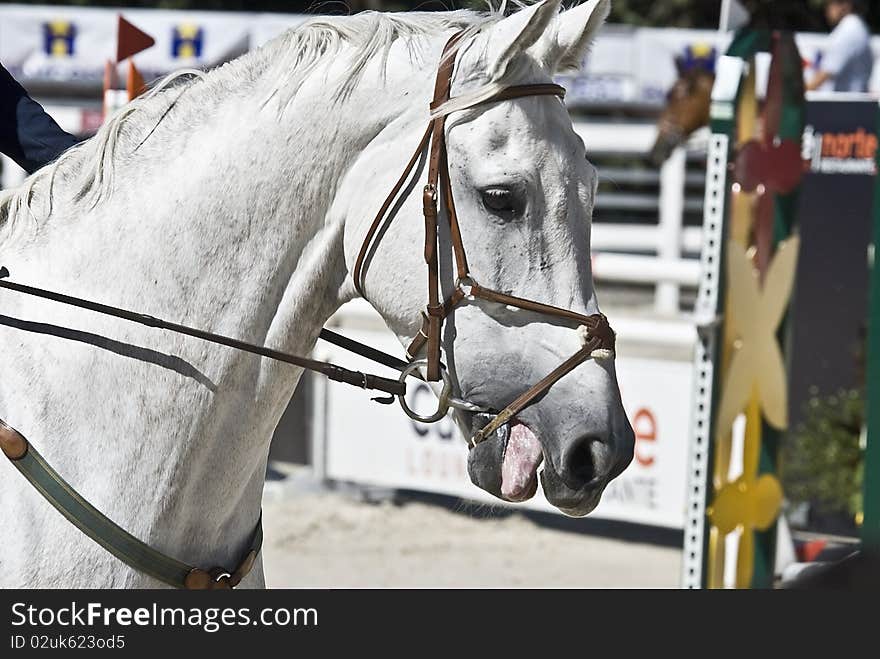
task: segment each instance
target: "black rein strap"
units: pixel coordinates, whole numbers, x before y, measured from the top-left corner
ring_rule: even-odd
[[[406,383],[395,380],[351,370],[329,363],[278,351],[229,337],[162,320],[151,316],[9,281],[4,281],[10,274],[7,268],[0,266],[0,288],[2,288],[115,317],[150,327],[167,330],[294,365],[322,374],[330,379],[366,389],[372,389],[392,395],[404,396],[406,392]],[[326,329],[321,329],[320,338],[349,351],[399,371],[408,367],[407,363],[392,356]],[[386,399],[376,399],[383,403],[390,402]]]

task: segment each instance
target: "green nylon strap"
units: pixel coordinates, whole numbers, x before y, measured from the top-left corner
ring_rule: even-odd
[[[100,512],[73,489],[43,458],[34,448],[32,444],[28,444],[27,453],[19,459],[10,461],[44,498],[82,532],[127,565],[164,583],[177,588],[185,588],[185,579],[194,567],[167,556],[153,549],[130,534]],[[261,519],[257,524],[249,550],[258,553],[263,539]]]

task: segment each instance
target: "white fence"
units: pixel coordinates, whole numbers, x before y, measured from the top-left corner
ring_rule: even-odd
[[[674,315],[679,313],[680,287],[696,288],[700,276],[699,263],[695,258],[686,258],[686,254],[698,254],[701,245],[702,227],[684,228],[687,153],[705,151],[705,133],[699,132],[685,148],[676,149],[657,174],[649,170],[603,169],[601,159],[605,156],[643,156],[648,153],[656,137],[656,128],[651,124],[612,124],[575,121],[573,126],[586,144],[588,154],[602,154],[593,158],[599,169],[600,177],[636,183],[659,182],[659,195],[655,198],[638,195],[599,196],[596,207],[600,210],[615,205],[622,210],[656,210],[657,223],[602,223],[600,216],[594,219],[592,241],[594,278],[601,281],[655,285],[654,309],[660,315]]]

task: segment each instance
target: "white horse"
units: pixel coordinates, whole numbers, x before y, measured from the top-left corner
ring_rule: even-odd
[[[367,228],[427,124],[432,86],[443,46],[452,33],[466,29],[457,54],[451,95],[465,104],[512,84],[549,82],[554,71],[578,66],[609,10],[609,0],[594,0],[562,12],[558,0],[545,0],[508,16],[465,11],[314,18],[250,53],[207,74],[165,83],[115,116],[93,137],[0,198],[0,261],[17,281],[124,307],[298,354],[308,354],[329,315],[356,293],[349,273]],[[0,418],[20,430],[59,473],[102,513],[157,550],[194,566],[233,565],[247,548],[260,508],[270,437],[301,374],[300,368],[0,289]],[[451,116],[447,125],[450,170],[466,247],[476,279],[490,287],[591,315],[598,311],[590,267],[590,223],[597,178],[562,103],[548,95],[490,104]],[[512,502],[534,495],[540,464],[546,498],[571,515],[592,511],[606,484],[630,462],[634,437],[621,405],[612,362],[591,360],[581,364],[513,422],[470,453],[471,476],[476,484]],[[113,557],[69,523],[4,459],[0,459],[0,585],[22,587],[153,587],[163,585]],[[578,349],[580,336],[543,316],[480,302],[458,307],[443,338],[444,358],[463,396],[500,409]],[[418,333],[425,296],[421,194],[409,194],[371,261],[365,280],[366,296],[405,345]],[[444,279],[451,281],[448,240],[441,236]],[[241,585],[264,585],[260,561]],[[463,431],[481,420],[460,413]],[[382,441],[381,433],[365,429],[364,441]]]

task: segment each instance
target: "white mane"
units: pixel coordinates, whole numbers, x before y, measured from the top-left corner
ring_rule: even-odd
[[[264,106],[274,98],[283,114],[303,83],[322,64],[346,51],[351,60],[346,76],[327,83],[328,93],[341,101],[356,87],[368,63],[379,57],[384,71],[391,46],[400,38],[406,39],[412,62],[422,64],[423,47],[427,42],[419,37],[436,36],[452,29],[464,30],[466,37],[477,33],[503,18],[507,2],[483,12],[470,11],[397,13],[364,12],[351,16],[317,17],[287,31],[262,47],[208,73],[192,70],[177,72],[158,82],[150,92],[130,103],[105,123],[95,136],[70,149],[57,160],[29,177],[20,187],[0,192],[0,245],[8,239],[16,221],[28,216],[36,226],[48,219],[59,200],[77,206],[77,210],[88,211],[112,193],[116,164],[136,157],[137,148],[147,140],[175,107],[180,107],[176,115],[190,110],[194,116],[180,122],[183,128],[190,126],[209,105],[223,102],[233,89],[252,88],[262,74],[277,82],[263,101]],[[483,80],[484,85],[459,102],[466,104],[493,94],[504,84],[504,79]],[[204,89],[196,102],[192,91],[201,83]],[[61,183],[66,190],[59,198]]]

